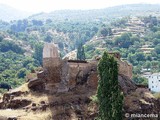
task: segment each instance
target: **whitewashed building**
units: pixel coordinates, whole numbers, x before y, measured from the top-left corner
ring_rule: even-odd
[[[142,76],[145,77],[148,79],[148,86],[151,91],[156,92],[160,92],[160,73],[154,73],[152,74],[146,74]]]

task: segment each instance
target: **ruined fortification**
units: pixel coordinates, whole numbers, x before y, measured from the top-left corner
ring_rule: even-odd
[[[55,45],[50,43],[46,43],[44,46],[43,53],[43,67],[47,72],[46,89],[49,90],[51,91],[49,92],[66,92],[73,89],[76,85],[81,84],[87,83],[90,87],[96,88],[98,83],[98,77],[97,68],[98,60],[84,61],[71,60],[61,59],[58,53],[58,50]],[[132,76],[132,65],[128,64],[127,62],[121,61],[119,53],[108,53],[114,56],[117,60],[119,64],[119,74],[122,74],[129,77],[130,79]]]

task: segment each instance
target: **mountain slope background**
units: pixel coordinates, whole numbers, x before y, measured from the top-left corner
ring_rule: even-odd
[[[160,60],[159,50],[160,38],[160,18],[159,14],[160,9],[159,5],[136,4],[134,5],[126,5],[103,9],[97,10],[89,10],[85,11],[73,10],[69,10],[57,11],[49,13],[40,13],[29,17],[24,19],[14,20],[16,21],[8,22],[0,21],[0,78],[1,82],[6,82],[10,84],[15,87],[23,83],[25,79],[26,74],[32,71],[37,67],[42,65],[42,50],[44,42],[54,42],[60,50],[61,57],[63,57],[68,53],[76,50],[79,45],[82,44],[84,45],[87,60],[88,59],[93,59],[97,56],[100,56],[104,50],[111,51],[117,51],[121,53],[123,59],[129,61],[134,67],[133,71],[135,75],[133,79],[138,83],[142,83],[147,84],[147,81],[140,77],[141,70],[144,68],[148,70],[149,68],[152,72],[156,72],[160,71],[160,65],[158,61]],[[117,14],[117,9],[119,10]],[[74,56],[75,60],[77,58]]]
[[[8,21],[22,19],[26,18],[32,14],[32,13],[21,11],[16,9],[4,4],[0,4],[0,20],[4,21]]]
[[[48,13],[41,13],[33,15],[28,18],[33,19],[37,19],[44,20],[49,19],[61,21],[68,19],[66,20],[87,21],[99,21],[108,20],[110,21],[115,18],[115,19],[120,18],[127,16],[139,16],[143,15],[144,16],[150,14],[155,15],[159,15],[160,11],[160,5],[158,4],[133,4],[131,5],[124,5],[112,7],[107,8],[103,9],[85,10],[61,10],[55,11]]]

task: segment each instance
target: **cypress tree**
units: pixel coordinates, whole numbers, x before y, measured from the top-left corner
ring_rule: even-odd
[[[83,43],[81,43],[78,48],[77,51],[77,60],[85,60],[85,55],[84,48],[82,44]]]
[[[122,120],[122,112],[123,100],[123,96],[119,88],[118,83],[118,65],[116,60],[115,60],[113,56],[111,56],[106,52],[105,51],[100,61],[99,62],[98,67],[99,79],[98,83],[97,96],[99,103],[99,118],[102,120]]]

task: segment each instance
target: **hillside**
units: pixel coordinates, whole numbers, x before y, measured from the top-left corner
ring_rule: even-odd
[[[157,16],[159,16],[160,10],[160,5],[154,4],[134,4],[130,5],[124,5],[107,8],[103,9],[87,10],[64,10],[54,11],[50,13],[41,13],[30,16],[29,19],[38,19],[42,20],[51,19],[54,21],[63,21],[67,19],[67,20],[72,21],[102,21],[106,20],[110,21],[114,19],[120,18],[128,16],[147,16],[150,14]]]
[[[26,18],[32,14],[30,13],[18,10],[9,6],[2,4],[0,4],[0,20],[6,21],[17,20]]]
[[[158,115],[160,110],[159,108],[160,104],[159,95],[158,92],[156,98],[150,90],[146,88],[148,81],[142,77],[143,72],[142,70],[146,69],[146,72],[160,72],[160,66],[160,5],[138,4],[133,5],[126,5],[96,10],[68,10],[56,11],[49,13],[42,13],[36,14],[24,19],[20,19],[8,22],[4,21],[0,21],[0,83],[13,87],[9,92],[5,89],[0,89],[0,120],[12,119],[23,120],[80,120],[78,119],[87,120],[95,119],[98,115],[98,104],[96,95],[98,82],[98,78],[97,65],[104,51],[108,51],[112,56],[113,54],[118,62],[118,79],[119,87],[124,94],[123,115],[124,120],[133,119],[127,117],[125,113],[129,113],[130,116],[133,113],[148,114],[153,113]],[[77,60],[77,48],[82,46],[83,44],[86,61]],[[46,48],[43,55],[42,55],[44,46]],[[52,48],[48,47],[50,46],[55,46]],[[146,120],[146,118],[142,119],[140,120]],[[3,86],[2,88],[7,88]]]
[[[42,50],[44,42],[54,42],[57,46],[62,57],[63,57],[70,52],[72,52],[72,58],[76,59],[76,53],[71,51],[75,51],[80,44],[84,45],[86,59],[93,59],[98,56],[102,55],[103,51],[107,50],[110,51],[116,51],[121,53],[122,59],[129,61],[133,66],[133,74],[134,72],[133,80],[140,83],[147,84],[147,81],[142,78],[139,82],[141,70],[144,68],[149,68],[151,72],[156,72],[160,71],[159,59],[160,59],[159,55],[160,31],[160,20],[158,12],[159,12],[159,5],[136,4],[134,5],[126,5],[113,7],[104,9],[94,10],[75,10],[77,11],[71,10],[55,11],[51,13],[41,13],[37,14],[25,19],[17,20],[9,22],[0,21],[0,78],[0,82],[6,82],[10,84],[15,87],[21,84],[25,81],[25,77],[27,73],[33,71],[37,67],[42,65]],[[120,11],[116,12],[117,8]]]

